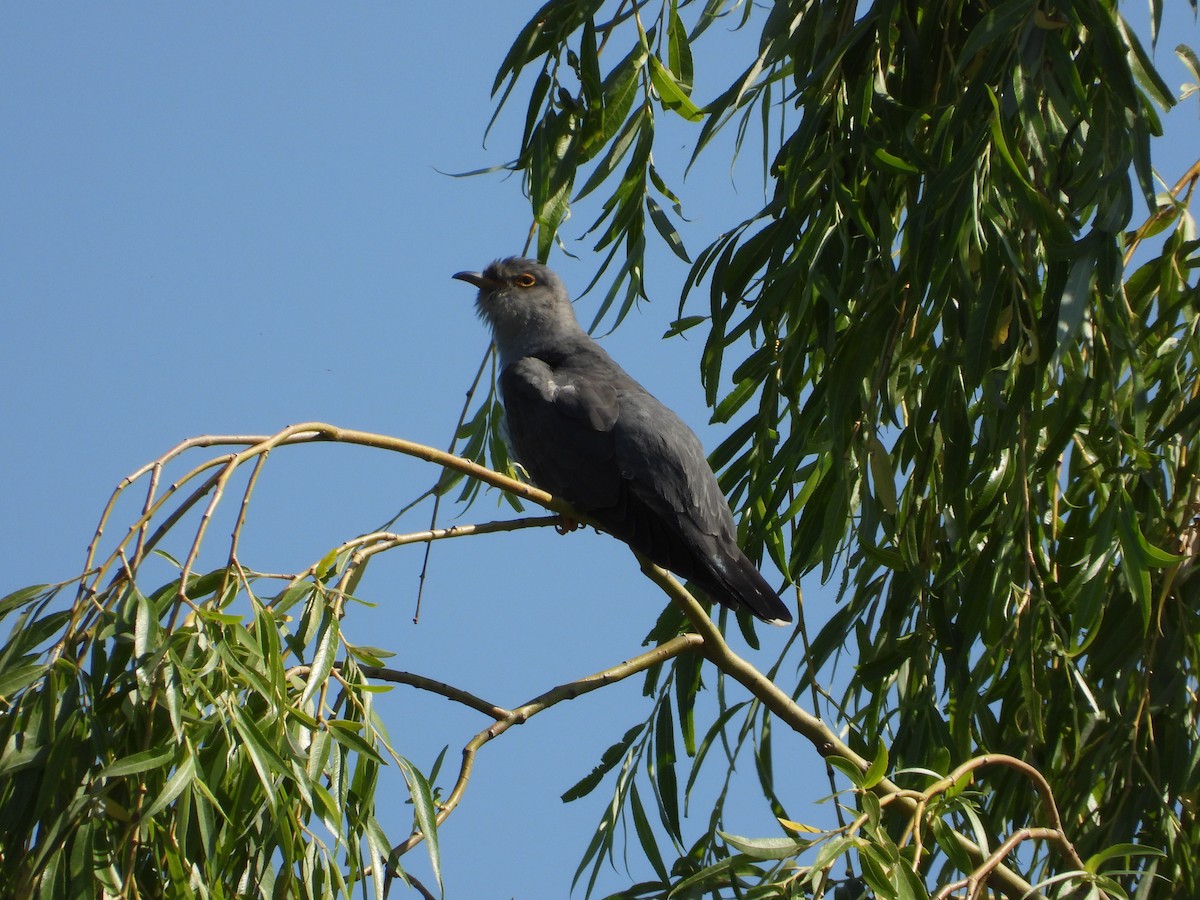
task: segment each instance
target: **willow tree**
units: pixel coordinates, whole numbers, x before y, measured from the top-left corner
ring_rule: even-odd
[[[848,688],[824,709],[865,756],[884,746],[891,770],[942,773],[987,756],[971,800],[924,799],[920,816],[888,816],[865,794],[860,807],[872,827],[910,829],[898,847],[859,846],[862,873],[879,896],[899,865],[944,888],[972,868],[945,835],[946,823],[963,814],[995,842],[1054,823],[1083,857],[1129,856],[1114,884],[1189,898],[1199,892],[1200,579],[1196,579],[1200,399],[1196,230],[1188,209],[1200,162],[1160,183],[1150,155],[1173,97],[1114,3],[775,2],[759,24],[750,4],[563,0],[547,3],[523,29],[500,69],[494,89],[510,104],[521,74],[531,74],[522,150],[512,167],[523,172],[542,256],[550,253],[569,209],[595,193],[604,197],[594,231],[619,319],[641,293],[647,236],[683,254],[680,227],[665,210],[688,200],[654,165],[679,145],[655,146],[656,122],[674,115],[694,124],[693,156],[724,128],[760,133],[770,197],[748,220],[728,223],[692,263],[675,330],[699,330],[706,340],[700,375],[716,420],[734,427],[712,456],[750,543],[794,579],[815,569],[838,586],[840,609],[803,650],[804,662],[771,669],[802,674],[782,687],[799,700],[840,652],[855,664]],[[708,868],[695,885],[781,885],[817,877],[784,864],[748,863],[762,848],[730,846],[711,834],[684,857]],[[694,97],[693,77],[716,24],[761,28],[756,54],[718,97]],[[1049,840],[1013,862],[1033,881],[1077,868]],[[807,840],[769,845],[768,855],[790,863]],[[904,787],[927,790],[926,776],[908,775]],[[736,716],[714,727],[740,734]]]
[[[575,876],[587,894],[625,827],[654,876],[618,894],[630,898],[702,896],[1196,896],[1200,889],[1197,516],[1200,511],[1197,244],[1188,206],[1200,163],[1161,186],[1151,165],[1158,113],[1173,100],[1140,43],[1111,3],[778,3],[552,0],[520,31],[495,80],[502,108],[528,89],[524,131],[511,168],[524,174],[539,256],[551,255],[570,212],[593,208],[603,314],[620,321],[640,294],[649,240],[686,258],[680,214],[688,199],[654,166],[679,146],[655,147],[656,122],[692,123],[691,155],[714,152],[716,134],[759,135],[770,199],[746,221],[728,222],[691,264],[674,331],[705,335],[701,378],[715,417],[731,429],[711,459],[742,522],[744,544],[794,581],[814,571],[838,589],[838,612],[811,635],[803,621],[767,676],[734,653],[703,608],[662,570],[644,567],[669,600],[642,655],[508,709],[457,687],[386,667],[387,650],[353,644],[343,624],[369,559],[407,544],[559,521],[553,516],[405,534],[373,531],[350,538],[286,577],[254,571],[239,535],[267,456],[310,441],[335,441],[417,456],[453,474],[436,480],[442,494],[459,478],[571,515],[565,504],[511,478],[490,396],[463,420],[464,452],[493,468],[397,439],[308,422],[272,436],[211,436],[186,441],[119,484],[77,580],[16,591],[0,602],[12,629],[0,650],[0,885],[14,896],[347,896],[362,889],[383,897],[403,880],[428,897],[433,891],[404,873],[405,853],[424,844],[438,875],[437,829],[469,788],[475,755],[512,726],[567,699],[634,675],[645,679],[647,719],[614,739],[567,799],[613,791]],[[445,793],[389,742],[371,697],[382,681],[442,694],[491,720],[468,744]],[[844,821],[820,834],[802,826],[811,798],[780,795],[771,733],[794,729],[831,768]],[[692,791],[701,770],[732,779],[740,760],[780,823],[774,835],[727,834],[723,800]],[[693,74],[730,26],[762,32],[740,75],[714,98],[693,95]],[[381,767],[389,761],[403,773],[413,805],[412,833],[388,838],[375,810]],[[201,546],[224,509],[233,534],[220,567],[200,572]],[[699,835],[681,821],[683,799],[709,805]],[[138,513],[117,528],[122,497],[142,490]],[[853,668],[834,693],[830,669],[839,657]]]

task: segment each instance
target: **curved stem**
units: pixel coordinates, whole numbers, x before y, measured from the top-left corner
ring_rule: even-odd
[[[842,741],[817,717],[802,708],[769,679],[730,648],[719,630],[699,603],[670,573],[639,556],[643,572],[663,590],[683,611],[703,640],[702,652],[716,666],[739,682],[779,718],[808,740],[822,757],[836,756],[846,760],[865,772],[871,763]],[[1015,898],[1042,898],[1042,894],[1020,876],[998,863],[992,874],[1004,895]],[[896,795],[893,801],[910,817],[917,812],[917,801],[890,779],[883,778],[871,789],[882,797]],[[977,866],[986,862],[984,853],[979,846],[957,832],[952,832],[958,844]]]
[[[554,687],[513,710],[473,737],[463,749],[463,757],[459,775],[455,785],[437,815],[437,826],[441,825],[457,806],[465,793],[472,773],[476,754],[483,746],[515,725],[523,724],[535,715],[561,702],[572,699],[628,677],[682,653],[702,646],[702,639],[696,633],[679,636],[632,659],[598,673]],[[403,855],[425,839],[418,831],[393,849],[392,856]]]

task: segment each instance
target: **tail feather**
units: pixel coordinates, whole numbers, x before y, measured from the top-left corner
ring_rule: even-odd
[[[715,583],[710,587],[698,581],[713,598],[735,609],[744,608],[760,619],[771,624],[786,625],[794,621],[791,612],[750,560],[739,549],[735,557],[713,561],[712,572]]]

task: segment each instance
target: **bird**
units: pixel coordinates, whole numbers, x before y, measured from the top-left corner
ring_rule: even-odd
[[[692,583],[710,599],[776,625],[791,623],[791,612],[738,545],[733,516],[695,432],[632,377],[580,326],[563,282],[549,267],[534,259],[511,257],[494,261],[481,272],[461,271],[452,277],[478,287],[477,312],[490,328],[498,357],[498,381],[510,449],[536,486],[562,499],[642,556]]]

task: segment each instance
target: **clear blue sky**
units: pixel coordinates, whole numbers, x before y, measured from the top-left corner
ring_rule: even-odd
[[[524,112],[520,99],[482,147],[492,76],[516,32],[539,3],[470,3],[416,8],[407,4],[5,4],[0,10],[0,244],[1,408],[9,436],[0,447],[0,537],[5,568],[0,592],[75,574],[101,508],[119,479],[186,437],[206,433],[268,433],[295,422],[317,419],[445,447],[487,339],[472,310],[473,290],[448,276],[522,249],[530,218],[516,179],[444,177],[509,159]],[[506,706],[634,655],[663,603],[624,549],[603,536],[534,531],[438,545],[419,627],[411,622],[421,551],[409,547],[375,563],[363,591],[378,608],[353,611],[345,626],[354,639],[396,650],[395,666],[450,682]],[[633,681],[559,707],[484,748],[466,799],[441,832],[450,897],[563,897],[607,793],[564,807],[557,796],[592,767],[601,750],[649,711]],[[243,560],[261,570],[300,570],[341,540],[376,527],[430,484],[436,473],[414,461],[348,448],[308,446],[274,454],[257,495]],[[611,352],[715,446],[697,380],[699,340],[657,341],[674,315],[686,268],[659,247],[650,261],[651,303],[605,342]],[[442,700],[397,688],[382,703],[396,747],[424,769],[446,743],[452,771],[463,743],[487,722]],[[689,248],[697,250],[762,198],[752,153],[732,184],[720,149],[683,185]],[[812,805],[828,791],[815,752],[797,742],[784,747],[781,783],[793,819],[827,821]],[[1196,97],[1168,116],[1172,137],[1155,156],[1166,181],[1174,181],[1200,149]],[[1170,50],[1181,41],[1200,47],[1200,35],[1184,4],[1171,2],[1158,56],[1173,88],[1185,79]],[[555,261],[569,283],[582,289],[597,262],[579,237],[591,220],[584,212],[564,229],[576,261]],[[698,74],[713,92],[739,59],[705,59],[730,39],[714,29],[697,55]],[[771,834],[771,820],[750,789],[732,831]],[[398,782],[381,799],[392,835],[402,837],[411,819]],[[464,514],[462,521],[483,521],[508,514],[489,496]],[[787,636],[764,628],[764,665]],[[429,512],[424,507],[399,525],[402,530],[424,529]],[[405,860],[423,878],[428,869],[419,850]],[[821,621],[823,591],[805,585]],[[581,318],[589,319],[598,298],[585,298]]]

